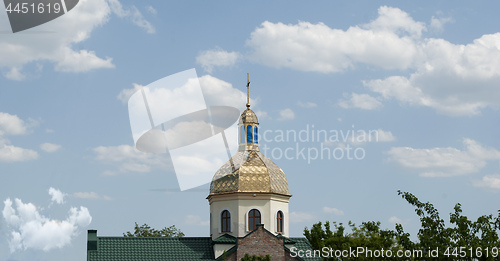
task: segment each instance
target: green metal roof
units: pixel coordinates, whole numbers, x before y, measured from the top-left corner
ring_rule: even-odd
[[[228,234],[225,234],[219,237],[212,241],[215,243],[218,244],[236,244],[237,240],[237,238]]]
[[[87,261],[135,261],[139,260],[144,261],[191,261],[195,260],[208,261],[214,261],[213,244],[235,244],[234,247],[228,250],[227,255],[237,250],[237,238],[228,235],[224,235],[212,241],[211,237],[149,237],[103,237],[92,236],[88,239],[95,240],[96,243],[89,244],[90,249],[98,249],[96,250],[87,250]],[[299,250],[313,250],[307,239],[298,237],[290,238],[283,237],[286,244],[291,244]],[[313,258],[307,258],[305,257],[301,259],[305,261],[320,260]],[[223,260],[221,255],[217,260]],[[286,251],[291,251],[285,247]]]
[[[312,247],[307,238],[304,238],[295,237],[291,238],[288,238],[292,241],[296,243],[292,246],[295,247],[299,250],[312,250]],[[305,257],[300,258],[301,260],[308,261],[312,261],[321,260],[321,258],[316,257],[312,257],[310,258],[303,256]],[[288,248],[285,247],[286,250],[290,252]]]
[[[97,237],[97,250],[88,250],[87,257],[88,261],[100,260],[109,261],[135,261],[140,260],[155,261],[157,260],[166,261],[170,260],[175,261],[190,260],[214,261],[214,257],[212,245],[212,241],[210,237],[149,237],[145,238],[129,237]]]

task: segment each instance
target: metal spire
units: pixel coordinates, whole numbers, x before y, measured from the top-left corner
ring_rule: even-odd
[[[249,73],[247,73],[247,102],[246,107],[249,108],[250,108],[249,97],[249,87],[250,83],[249,78]]]

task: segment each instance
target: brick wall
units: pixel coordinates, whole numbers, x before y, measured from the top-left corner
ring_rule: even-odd
[[[272,261],[285,261],[284,238],[278,238],[269,232],[265,230],[263,226],[259,225],[256,230],[245,237],[238,240],[238,247],[236,253],[236,260],[241,260],[246,254],[260,256],[270,255]]]

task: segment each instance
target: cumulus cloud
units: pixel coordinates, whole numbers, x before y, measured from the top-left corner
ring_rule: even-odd
[[[196,58],[196,63],[201,65],[204,70],[209,73],[212,73],[215,67],[227,66],[231,66],[235,65],[237,61],[242,57],[238,52],[228,52],[219,48],[211,50],[206,50],[200,53]]]
[[[48,192],[51,197],[51,201],[56,203],[59,204],[63,204],[64,202],[64,198],[66,195],[66,194],[59,190],[52,187],[50,187],[48,191]]]
[[[38,154],[36,151],[15,146],[11,144],[9,139],[6,138],[6,136],[11,135],[22,135],[28,133],[29,128],[35,123],[26,122],[18,117],[17,115],[13,115],[6,113],[0,112],[0,162],[12,162],[34,160],[38,158]]]
[[[7,162],[14,162],[25,161],[34,160],[38,158],[38,153],[35,151],[30,149],[26,149],[3,143],[0,140],[0,161]]]
[[[408,14],[397,8],[382,6],[379,10],[379,17],[368,24],[359,26],[352,26],[345,31],[331,28],[322,23],[314,24],[302,21],[295,25],[279,23],[263,22],[259,28],[252,32],[247,44],[253,51],[250,56],[251,60],[270,66],[279,68],[284,67],[302,71],[315,71],[325,73],[341,72],[355,67],[358,63],[376,66],[386,69],[407,69],[412,65],[417,54],[417,48],[414,39],[419,37],[425,29],[424,23],[414,21]]]
[[[346,100],[339,100],[338,105],[342,107],[343,108],[357,108],[367,110],[371,110],[379,108],[382,106],[382,103],[375,98],[367,94],[360,94],[352,93],[350,99]]]
[[[156,31],[149,21],[147,21],[139,10],[134,6],[129,7],[131,8],[124,8],[121,3],[117,0],[107,0],[112,12],[118,16],[122,18],[126,18],[131,20],[133,24],[140,27],[150,34],[154,34]],[[156,14],[156,10],[150,6],[146,8],[150,13]]]
[[[149,172],[154,168],[159,168],[161,169],[166,167],[166,160],[163,154],[144,153],[137,150],[132,146],[128,145],[121,145],[117,146],[100,146],[93,149],[97,160],[105,163],[117,166],[118,171],[122,173],[131,172],[138,172],[142,173]]]
[[[289,120],[293,120],[295,117],[295,113],[289,108],[284,109],[279,111],[279,115],[278,120],[283,121]]]
[[[40,149],[46,152],[51,153],[58,151],[61,147],[61,145],[50,143],[44,143],[40,145]]]
[[[487,175],[483,176],[481,180],[475,180],[473,181],[473,185],[476,187],[484,188],[496,191],[500,191],[500,175],[496,174],[494,175]]]
[[[335,215],[340,216],[344,215],[344,212],[343,211],[336,208],[326,207],[327,206],[323,207],[323,212],[328,213],[334,214]]]
[[[359,146],[364,144],[374,142],[372,143],[383,142],[391,142],[396,140],[396,138],[391,131],[386,131],[382,129],[376,129],[372,130],[348,130],[343,135],[342,131],[337,138],[337,140],[331,140],[325,144],[331,145],[335,145],[336,142],[345,142],[351,144],[355,146]],[[346,144],[339,144],[338,145],[343,146]]]
[[[47,61],[52,62],[56,71],[67,72],[86,72],[91,70],[107,68],[114,68],[112,58],[99,56],[95,51],[83,49],[79,50],[74,49],[75,44],[87,40],[90,36],[94,29],[107,23],[112,13],[123,19],[129,19],[134,24],[142,28],[149,33],[154,33],[155,29],[143,16],[135,6],[124,8],[118,0],[80,0],[76,7],[64,15],[47,23],[27,31],[54,32],[56,33],[42,33],[30,34],[21,32],[16,34],[10,34],[0,39],[0,69],[4,69],[2,74],[7,78],[13,80],[23,80],[31,73],[23,71],[23,66],[34,62]],[[0,19],[7,21],[6,12],[0,12]]]
[[[26,75],[22,72],[22,68],[19,66],[14,66],[10,68],[10,70],[3,74],[8,79],[12,80],[21,81],[25,79],[26,77]]]
[[[133,83],[133,88],[129,89],[124,89],[118,94],[117,98],[124,103],[128,103],[129,100],[132,95],[136,92],[140,90],[143,86],[139,84],[135,83]]]
[[[302,223],[314,221],[316,218],[315,216],[309,213],[303,212],[290,212],[290,222],[293,223]]]
[[[380,107],[383,101],[394,99],[403,104],[430,107],[440,113],[453,116],[472,115],[479,114],[482,109],[488,107],[497,108],[500,104],[500,89],[496,88],[500,83],[500,33],[483,35],[468,44],[455,44],[440,38],[423,37],[428,27],[422,22],[416,21],[407,13],[397,8],[383,6],[378,9],[378,18],[366,24],[352,26],[345,30],[332,28],[322,23],[315,24],[303,21],[293,24],[274,23],[266,21],[253,31],[246,43],[251,49],[249,60],[277,68],[284,67],[301,71],[310,71],[326,73],[335,73],[353,69],[360,65],[387,70],[407,70],[410,76],[392,75],[384,79],[371,79],[362,82],[365,87],[380,96],[376,97],[368,94],[353,94],[348,99],[340,101],[339,105],[345,108],[373,109]],[[429,25],[432,31],[442,30],[444,24],[450,22],[452,18],[439,18],[433,17]]]
[[[76,7],[66,14],[50,22],[28,30],[50,32],[56,32],[55,34],[47,33],[28,34],[23,32],[9,35],[0,39],[0,68],[6,68],[9,70],[3,75],[8,78],[15,80],[21,80],[25,78],[27,73],[22,71],[22,66],[37,61],[52,61],[55,65],[55,69],[59,71],[70,72],[82,72],[102,68],[113,68],[112,58],[99,58],[95,52],[88,50],[81,50],[77,51],[73,49],[73,45],[89,38],[92,31],[97,27],[106,23],[109,17],[110,10],[106,0],[82,0]],[[0,16],[5,16],[6,12],[0,12]],[[7,17],[0,17],[3,21]]]
[[[401,166],[419,171],[421,176],[428,177],[448,177],[460,175],[464,175],[477,172],[487,165],[488,161],[500,161],[500,152],[493,148],[484,147],[476,141],[469,139],[463,139],[464,150],[450,147],[426,149],[417,149],[409,147],[394,147],[389,150],[390,159],[400,164]]]
[[[442,32],[444,29],[444,25],[453,21],[454,20],[450,17],[436,17],[432,16],[430,24],[430,28],[434,31],[437,32]]]
[[[73,207],[69,209],[67,218],[63,220],[51,219],[46,217],[40,213],[38,208],[32,203],[23,203],[22,200],[17,198],[13,201],[8,197],[4,202],[4,206],[2,214],[10,231],[9,247],[11,252],[33,249],[47,251],[57,248],[61,248],[67,246],[78,233],[80,228],[88,226],[91,222],[92,218],[87,208],[80,206],[79,208]]]
[[[246,93],[238,89],[233,87],[231,83],[225,81],[209,75],[206,75],[199,78],[200,86],[202,89],[205,100],[208,106],[231,106],[237,108],[241,110],[245,109],[246,99]],[[253,106],[257,104],[257,100],[253,99],[250,99],[250,102]]]
[[[247,93],[233,87],[231,83],[225,81],[210,75],[205,75],[198,78],[200,88],[203,94],[203,98],[207,106],[231,106],[243,110],[245,109],[246,99],[246,94]],[[124,89],[118,94],[117,98],[124,103],[127,103],[130,97],[144,86],[133,82],[133,88],[128,89]],[[162,103],[172,100],[170,91],[166,90],[159,90],[149,96],[157,98],[155,100],[149,102]],[[184,93],[185,100],[189,100],[189,97],[193,95],[194,90],[190,84],[185,85],[174,91],[178,94]],[[178,99],[171,102],[171,107],[169,108],[176,109],[174,108],[183,102]],[[249,102],[253,105],[258,104],[257,100],[251,98]],[[180,102],[178,104],[174,102]]]
[[[12,115],[7,113],[1,112],[0,113],[0,135],[18,135],[25,134],[27,131],[28,127],[26,123],[16,115]]]

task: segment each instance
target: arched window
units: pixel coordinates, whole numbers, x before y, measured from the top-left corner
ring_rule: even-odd
[[[248,125],[247,128],[247,143],[252,143],[253,141],[252,134],[253,134],[252,130],[252,126],[250,125]]]
[[[278,211],[277,214],[277,232],[283,233],[283,229],[284,219],[282,211]]]
[[[257,225],[257,224],[261,224],[261,215],[260,211],[256,209],[253,209],[249,211],[248,218],[248,230],[251,231],[256,229]]]
[[[256,125],[254,128],[254,142],[257,143],[258,143],[258,128]]]
[[[245,141],[245,131],[244,126],[241,126],[240,141],[240,143],[244,143]]]
[[[221,214],[221,232],[230,232],[230,228],[231,218],[230,214],[228,210],[224,210]]]

